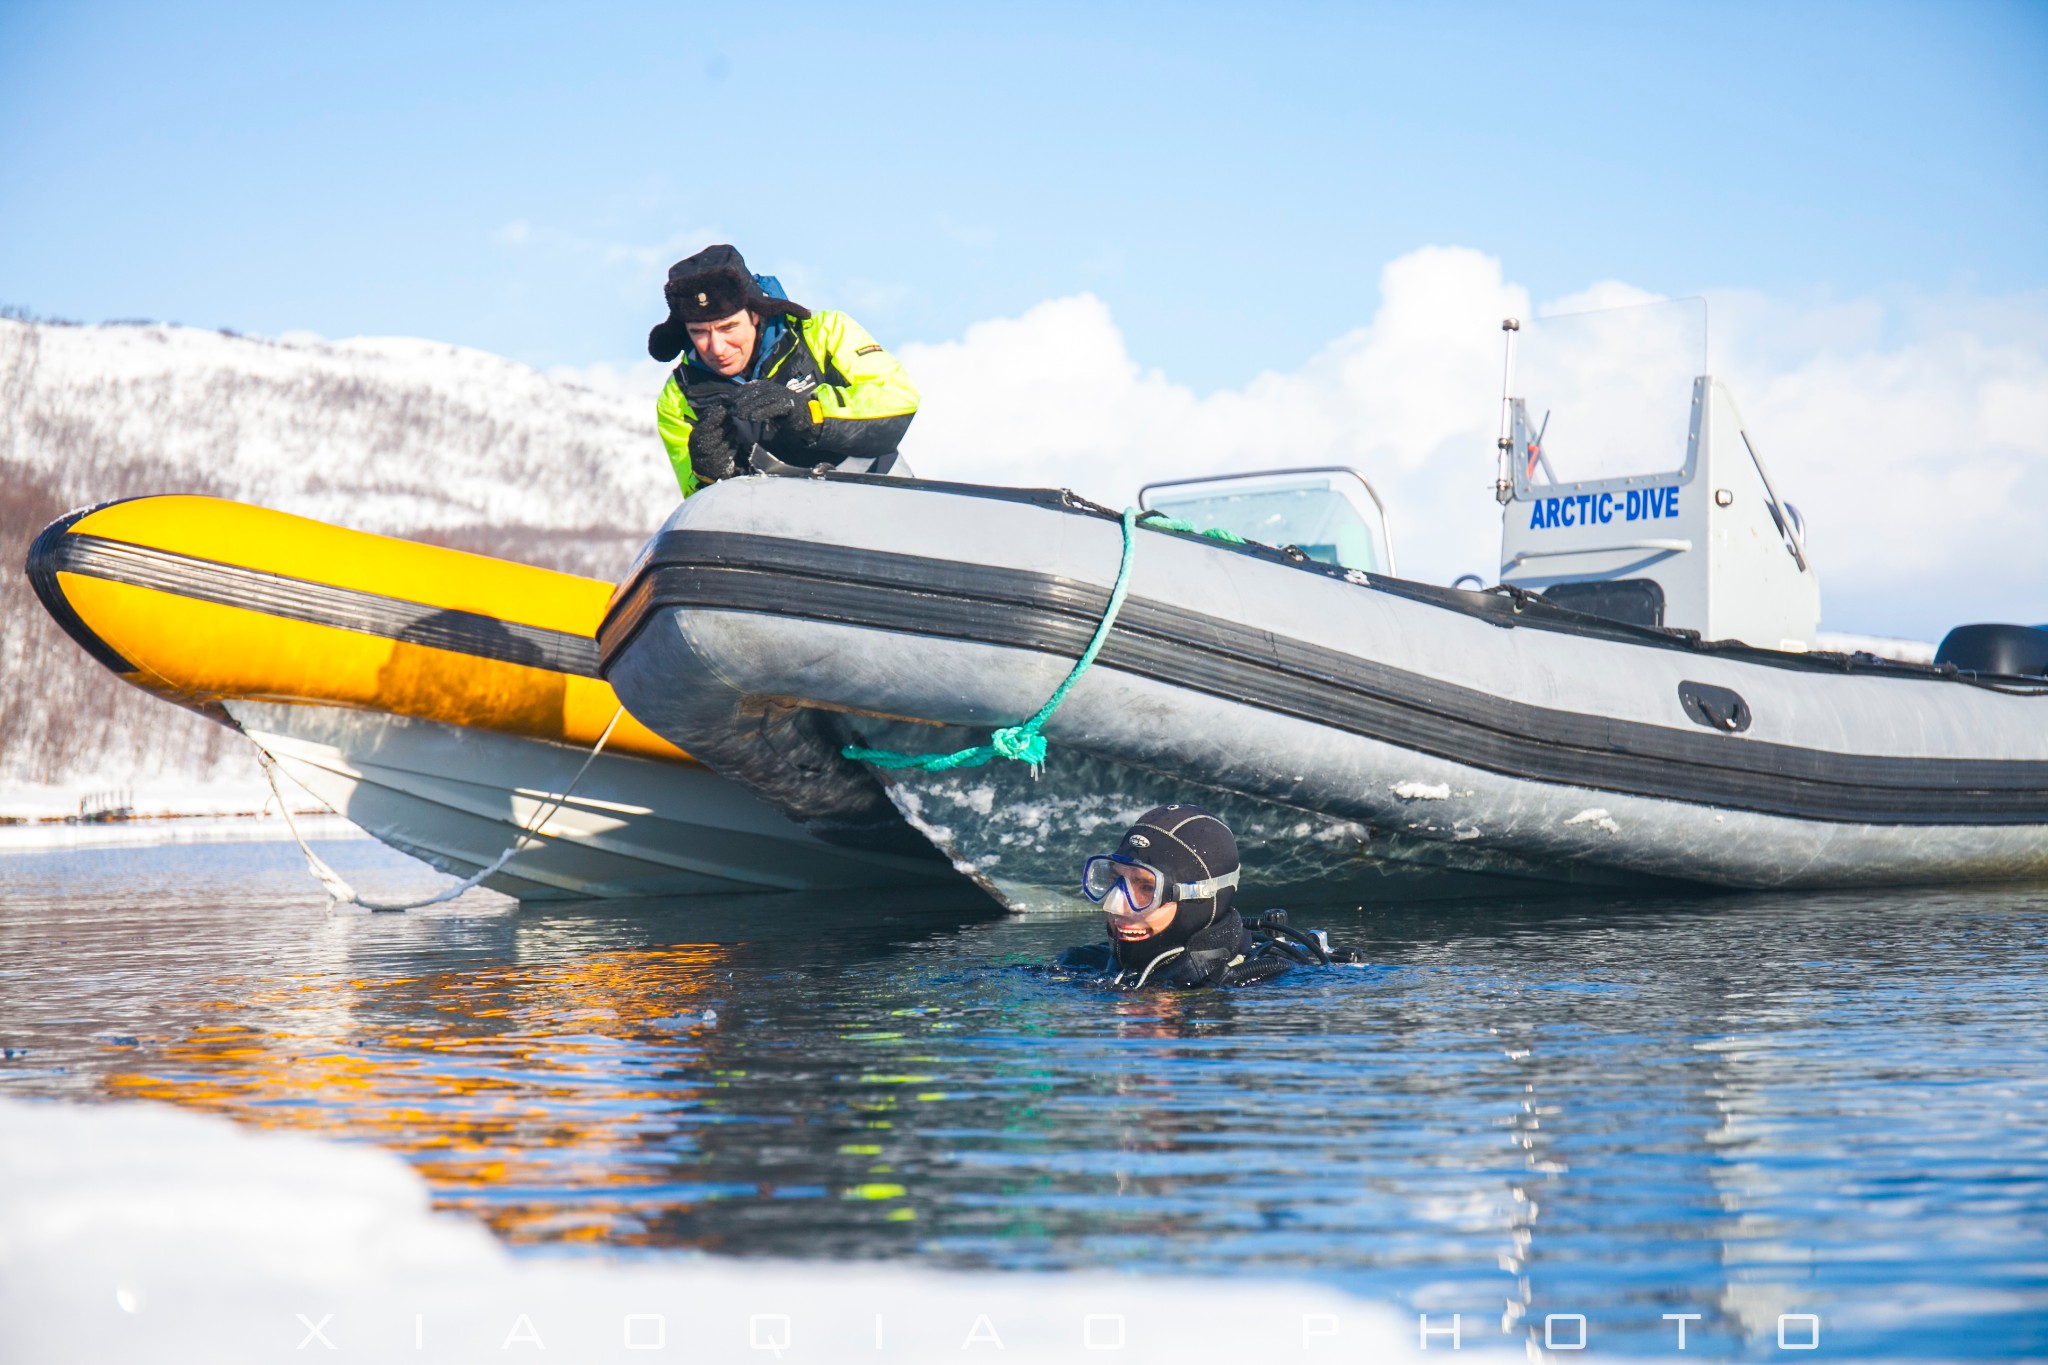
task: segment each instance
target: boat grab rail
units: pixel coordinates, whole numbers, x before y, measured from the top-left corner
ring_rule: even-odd
[[[1612,544],[1564,549],[1529,550],[1518,552],[1509,563],[1510,568],[1516,567],[1527,561],[1542,558],[1644,550],[1684,553],[1694,549],[1690,539],[1648,539]]]

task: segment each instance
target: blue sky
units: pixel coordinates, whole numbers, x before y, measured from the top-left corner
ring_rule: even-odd
[[[1615,277],[1666,295],[1734,288],[1794,299],[2016,294],[2048,285],[2048,5],[1990,4],[1209,6],[63,5],[0,0],[0,301],[83,321],[138,316],[255,331],[427,335],[551,367],[639,357],[666,263],[718,234],[810,303],[848,308],[888,342],[945,341],[973,323],[1088,290],[1109,305],[1137,361],[1201,392],[1300,363],[1375,310],[1383,265],[1428,243],[1474,246],[1542,299]]]
[[[79,321],[138,317],[252,332],[427,336],[650,396],[661,378],[643,355],[668,263],[712,241],[731,241],[805,303],[848,310],[909,362],[927,400],[906,450],[951,477],[1069,485],[1113,501],[1150,476],[1330,460],[1357,464],[1389,487],[1408,527],[1403,569],[1442,581],[1491,562],[1499,518],[1485,492],[1498,390],[1498,318],[1591,291],[1711,298],[1715,372],[1735,381],[1789,496],[1807,509],[1830,629],[1935,637],[1961,619],[2048,620],[2048,545],[2032,512],[2048,495],[2048,3],[1417,4],[1178,6],[217,5],[0,3],[0,302]]]

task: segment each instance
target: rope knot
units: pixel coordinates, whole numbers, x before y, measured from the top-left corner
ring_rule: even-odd
[[[1030,765],[1036,777],[1046,760],[1047,742],[1038,731],[1096,660],[1121,609],[1128,589],[1134,549],[1134,531],[1140,516],[1136,508],[1127,508],[1121,517],[1122,551],[1117,574],[1106,608],[1082,654],[1064,680],[1037,713],[1017,725],[993,731],[990,743],[944,755],[915,755],[848,745],[840,751],[845,758],[890,770],[948,771],[964,767],[978,767],[998,756]]]
[[[1043,736],[1028,724],[996,730],[991,737],[992,748],[1002,757],[1036,766],[1042,765],[1046,759],[1047,743]]]

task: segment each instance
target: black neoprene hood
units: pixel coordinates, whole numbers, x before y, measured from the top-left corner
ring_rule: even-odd
[[[1193,804],[1177,803],[1147,811],[1128,830],[1116,851],[1118,856],[1152,867],[1173,883],[1194,883],[1226,875],[1240,867],[1236,841],[1228,826],[1214,814]],[[1186,945],[1194,936],[1231,911],[1236,888],[1226,887],[1210,898],[1177,902],[1174,919],[1156,935],[1135,943],[1116,940],[1117,957],[1126,965],[1141,965],[1169,949]]]
[[[1119,856],[1149,865],[1177,883],[1198,882],[1225,875],[1239,867],[1239,857],[1234,837],[1226,824],[1206,809],[1190,804],[1178,803],[1149,810],[1129,828],[1117,850]]]

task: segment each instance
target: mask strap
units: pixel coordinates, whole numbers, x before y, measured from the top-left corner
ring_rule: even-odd
[[[1212,898],[1223,889],[1237,887],[1242,869],[1234,869],[1229,873],[1196,882],[1174,884],[1172,888],[1175,900],[1198,900]]]

